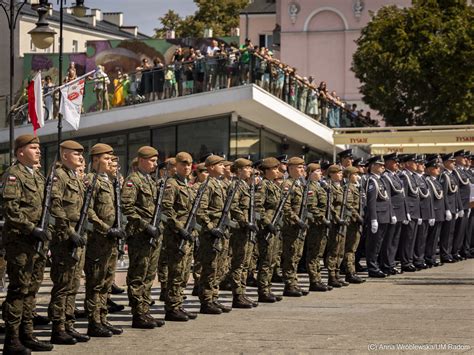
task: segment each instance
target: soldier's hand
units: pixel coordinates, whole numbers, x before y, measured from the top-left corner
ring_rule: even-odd
[[[435,219],[433,218],[434,219],[429,219],[428,223],[429,225],[429,226],[433,227],[435,224]]]
[[[157,239],[160,234],[160,232],[158,228],[150,224],[148,224],[145,229],[144,232],[149,236],[152,238]]]
[[[378,229],[378,221],[376,220],[371,220],[371,231],[373,234],[377,233]]]
[[[114,240],[119,239],[124,239],[125,237],[125,233],[122,229],[118,228],[110,228],[107,233],[107,237]]]
[[[218,238],[222,238],[223,236],[223,232],[217,228],[212,228],[214,229],[211,229],[210,233],[213,237]]]
[[[254,233],[258,232],[259,229],[258,229],[257,225],[256,225],[252,223],[248,223],[246,226],[247,229],[251,232],[256,232]]]
[[[48,230],[45,230],[41,228],[37,227],[35,227],[32,232],[31,234],[33,238],[39,241],[45,242],[49,240],[51,240],[51,235]]]
[[[391,224],[396,224],[397,223],[397,219],[396,216],[391,216]]]
[[[322,221],[325,226],[329,227],[331,225],[331,221],[325,218],[324,217]]]
[[[453,216],[452,215],[451,211],[450,210],[446,210],[445,213],[445,217],[446,221],[451,221]]]
[[[85,246],[86,244],[86,239],[82,236],[80,235],[76,232],[71,232],[69,236],[69,238],[75,247],[81,248]]]
[[[361,224],[365,223],[364,222],[364,220],[360,215],[358,216],[357,217],[357,222]]]
[[[298,219],[297,223],[296,223],[300,229],[304,231],[304,230],[308,229],[308,225],[303,221],[300,219]]]
[[[178,231],[179,236],[183,239],[185,240],[189,240],[191,237],[191,233],[190,233],[184,229],[183,228],[179,228]]]
[[[277,234],[278,231],[274,224],[270,223],[266,226],[267,231],[271,233],[272,234]]]

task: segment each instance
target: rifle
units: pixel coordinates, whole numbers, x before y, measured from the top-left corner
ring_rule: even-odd
[[[87,187],[85,194],[83,203],[81,209],[80,216],[79,220],[75,227],[75,232],[81,236],[84,234],[87,220],[88,216],[88,210],[97,181],[98,177],[98,173],[94,173],[92,181]],[[74,246],[72,253],[72,258],[77,261],[79,261],[79,256],[78,258],[77,252],[78,248]]]
[[[168,177],[166,177],[165,180],[162,180],[159,186],[159,188],[155,201],[155,207],[152,219],[150,223],[152,226],[158,228],[159,224],[161,220],[162,208],[162,201],[164,196],[164,192],[167,183]],[[151,237],[149,241],[149,244],[156,247],[158,246],[157,242],[155,238]],[[158,167],[157,170],[158,172]]]
[[[275,226],[279,225],[283,215],[283,209],[285,204],[293,190],[297,180],[294,180],[292,184],[289,189],[283,192],[276,210],[272,218],[271,223],[271,224]],[[270,239],[274,235],[270,232],[269,232],[265,234],[264,239],[267,243],[268,244]]]
[[[56,175],[56,161],[54,161],[52,165],[45,184],[43,203],[41,216],[37,226],[44,230],[48,228],[49,221],[49,217],[51,206],[51,202],[53,183],[54,179]],[[44,245],[43,241],[37,241],[35,248],[36,252],[42,257],[46,257],[43,252]]]
[[[305,184],[304,187],[302,199],[300,207],[299,218],[303,223],[306,223],[309,216],[308,208],[307,204],[308,200],[309,187],[310,183],[309,179],[305,182],[303,177],[301,177],[299,181]],[[305,237],[305,230],[299,228],[297,238],[304,241]]]
[[[240,179],[235,179],[234,178],[235,182],[230,184],[228,188],[223,210],[220,218],[216,228],[214,230],[221,236],[216,236],[213,245],[213,249],[217,252],[221,252],[222,249],[220,245],[220,241],[222,237],[226,237],[225,234],[227,228],[230,224],[229,212],[233,199],[241,181]]]
[[[179,252],[183,255],[185,255],[185,251],[184,248],[187,241],[194,242],[194,240],[191,235],[196,226],[196,215],[200,205],[204,192],[207,187],[209,180],[208,176],[205,181],[200,185],[194,200],[192,206],[191,210],[187,218],[184,228],[185,233],[190,237],[186,238],[182,238],[180,242],[179,248]]]
[[[341,222],[338,228],[337,234],[341,235],[345,235],[347,227],[347,226],[345,222],[347,207],[346,209],[347,200],[349,189],[349,180],[344,186],[343,198],[341,210],[339,218]]]
[[[332,182],[330,179],[329,182],[326,186],[327,192],[327,200],[326,215],[326,219],[329,221],[331,221],[331,212],[330,207],[332,196]],[[331,225],[329,224],[326,229],[326,238],[329,238],[330,230],[331,229]]]
[[[254,168],[252,168],[251,182],[250,187],[250,196],[249,217],[249,224],[252,225],[256,226],[256,220],[257,218],[255,210],[255,175]],[[257,242],[256,236],[256,232],[250,230],[249,235],[249,240],[254,246]]]
[[[120,170],[120,166],[117,166],[117,172],[115,178],[113,182],[114,193],[115,203],[115,220],[113,226],[115,228],[122,230],[122,213],[121,196],[121,192],[120,177],[121,179]],[[122,258],[125,253],[124,246],[125,248],[125,242],[124,238],[118,238],[117,243],[117,247],[119,258]]]

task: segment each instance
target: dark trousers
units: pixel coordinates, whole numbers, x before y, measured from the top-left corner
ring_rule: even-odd
[[[443,222],[436,222],[434,226],[428,228],[425,250],[425,256],[424,254],[425,262],[429,265],[433,265],[436,261],[436,250],[438,243],[440,235]]]
[[[389,224],[388,226],[387,233],[383,241],[380,253],[379,262],[380,260],[380,266],[382,270],[387,270],[395,267],[395,259],[399,243],[402,226],[402,222],[401,221],[394,224]]]
[[[418,226],[417,231],[415,242],[413,258],[414,264],[416,267],[425,263],[425,251],[428,232],[429,225],[427,220],[423,220],[422,224]]]
[[[439,244],[440,250],[440,257],[442,261],[449,260],[447,259],[452,259],[453,236],[454,231],[455,221],[453,218],[451,221],[447,221],[443,222],[440,235],[440,240]]]
[[[455,223],[453,238],[453,248],[452,253],[453,255],[458,254],[460,253],[463,246],[464,241],[466,233],[468,221],[467,217],[468,209],[464,210],[464,217],[462,218],[458,218]]]
[[[413,264],[413,256],[415,243],[416,239],[417,229],[417,223],[416,219],[411,221],[407,225],[403,224],[400,239],[399,248],[398,250],[402,268],[403,267],[408,266]]]
[[[376,272],[380,270],[378,262],[379,253],[381,248],[388,229],[389,224],[379,224],[378,229],[376,233],[372,233],[370,228],[370,224],[367,228],[367,232],[368,232],[366,240],[366,258],[368,270],[370,272]]]

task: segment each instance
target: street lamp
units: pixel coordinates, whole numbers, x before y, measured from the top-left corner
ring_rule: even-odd
[[[46,1],[42,1],[36,9],[37,13],[38,11],[39,19],[36,23],[36,27],[32,30],[28,32],[31,36],[32,41],[35,46],[40,49],[45,49],[51,46],[54,42],[54,37],[56,33],[53,29],[49,27],[49,23],[46,19],[49,7]]]

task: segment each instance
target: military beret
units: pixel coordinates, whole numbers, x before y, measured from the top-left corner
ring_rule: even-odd
[[[151,158],[155,156],[158,156],[158,151],[154,148],[150,146],[143,146],[139,148],[137,152],[138,157],[148,159],[146,158]]]
[[[176,164],[176,158],[174,157],[169,157],[171,158],[167,158],[164,163],[169,166],[175,166]]]
[[[307,167],[307,172],[310,173],[311,173],[319,169],[321,169],[321,165],[317,163],[310,163]]]
[[[207,167],[215,165],[219,163],[225,162],[223,161],[225,160],[224,158],[217,155],[211,155],[207,157],[205,161],[205,166]]]
[[[15,140],[15,145],[14,143],[15,150],[16,152],[16,150],[29,144],[39,144],[40,142],[39,137],[29,134],[19,135]]]
[[[223,163],[225,167],[230,166],[232,166],[234,163],[232,161],[224,160]]]
[[[97,143],[99,144],[95,144],[91,149],[89,154],[92,156],[94,155],[98,155],[108,153],[113,153],[113,148],[109,145],[102,143]]]
[[[341,151],[338,155],[340,158],[341,159],[348,157],[351,158],[353,157],[353,150],[351,149],[346,149],[348,150]]]
[[[247,159],[243,158],[240,158],[235,160],[234,165],[235,169],[240,169],[248,166],[252,166],[253,162]]]
[[[332,165],[330,166],[329,166],[327,170],[327,174],[331,174],[340,172],[341,171],[341,167],[338,165]]]
[[[351,166],[349,166],[343,170],[343,176],[345,177],[349,177],[354,174],[358,174],[359,173],[359,169],[355,167]]]
[[[263,169],[270,169],[279,166],[280,162],[277,158],[272,157],[268,157],[263,159],[262,158],[261,167]]]
[[[383,159],[385,162],[389,160],[393,160],[397,162],[399,161],[399,157],[397,152],[393,153],[391,153],[389,154],[383,155]]]
[[[455,159],[453,153],[446,153],[448,154],[443,154],[442,153],[441,158],[443,162],[451,160],[452,161],[456,160]]]
[[[463,150],[459,150],[453,153],[453,156],[456,157],[463,157],[467,156],[465,154],[464,148]]]
[[[370,157],[367,161],[368,165],[375,164],[379,164],[383,165],[384,163],[384,161],[381,155],[377,155]]]
[[[167,163],[165,162],[160,162],[162,163],[158,164],[158,168],[159,170],[166,169],[167,165]]]
[[[204,163],[200,163],[196,166],[196,170],[199,172],[207,171],[207,168]]]
[[[131,164],[133,166],[137,166],[138,164],[138,157],[136,157],[132,159]]]
[[[276,159],[281,163],[287,164],[288,162],[288,156],[287,154],[283,154],[276,157]]]
[[[321,169],[323,170],[327,170],[332,164],[328,161],[327,160],[323,160],[320,165],[321,165]]]
[[[404,155],[400,158],[401,163],[402,162],[416,161],[416,154],[406,154]]]
[[[287,164],[290,165],[304,165],[305,163],[304,159],[300,158],[302,157],[298,157],[294,156],[296,157],[292,157],[289,159]]]
[[[207,158],[212,155],[215,155],[212,153],[208,153],[200,157],[199,162],[200,163],[204,163]]]
[[[178,162],[192,164],[193,160],[192,156],[189,153],[185,152],[180,152],[176,155],[175,159],[177,163]]]

